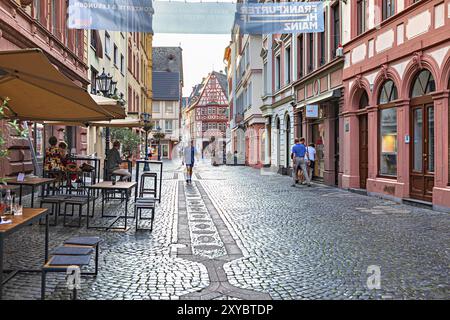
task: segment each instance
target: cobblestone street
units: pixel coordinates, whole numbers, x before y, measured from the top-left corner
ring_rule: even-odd
[[[153,232],[145,231],[136,232],[133,227],[127,232],[87,230],[85,219],[81,228],[50,227],[50,250],[72,235],[99,235],[103,240],[100,247],[100,268],[98,277],[82,276],[82,288],[79,293],[79,299],[448,299],[450,295],[449,267],[450,219],[448,214],[400,204],[387,200],[369,197],[314,183],[311,188],[300,186],[294,188],[290,177],[273,174],[261,174],[260,170],[239,166],[226,166],[212,167],[204,161],[196,165],[192,184],[185,184],[183,168],[175,161],[165,163],[161,204],[157,206]],[[19,232],[8,238],[5,244],[5,267],[38,268],[42,265],[44,226],[35,225]],[[40,275],[36,273],[21,273],[8,282],[4,289],[5,299],[38,299],[40,295]],[[49,274],[47,284],[47,299],[69,299],[70,290],[66,288],[65,276],[61,274]],[[368,289],[367,284],[369,266],[378,266],[381,271],[381,289]],[[129,203],[129,210],[133,211],[133,204]]]

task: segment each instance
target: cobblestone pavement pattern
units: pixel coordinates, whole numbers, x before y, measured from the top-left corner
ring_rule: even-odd
[[[50,248],[61,244],[68,237],[76,235],[98,235],[103,239],[100,255],[100,272],[96,278],[83,277],[79,299],[186,299],[211,286],[214,277],[211,273],[211,265],[223,266],[227,294],[208,295],[213,299],[240,299],[257,295],[274,299],[448,299],[450,295],[449,265],[450,215],[353,193],[317,184],[310,188],[302,187],[292,188],[290,177],[266,174],[248,167],[213,167],[201,162],[196,168],[192,187],[180,191],[184,172],[177,161],[165,163],[161,204],[157,208],[153,232],[135,232],[134,228],[125,233],[72,228],[50,227]],[[5,267],[39,268],[42,262],[43,226],[34,225],[9,237],[5,244]],[[10,280],[4,288],[5,299],[38,299],[40,294],[40,274],[23,273]],[[69,299],[64,275],[53,274],[48,277],[46,299]],[[185,192],[190,225],[182,228],[178,225],[179,192]],[[380,289],[368,289],[367,284],[369,266],[379,266],[381,273]],[[191,258],[181,254],[183,247],[179,239],[192,237],[194,248]],[[208,225],[211,235],[195,236],[193,223]],[[195,249],[195,243],[214,243],[205,249],[215,251],[208,254]],[[234,246],[239,247],[239,254],[228,252]],[[240,290],[240,295],[233,295],[233,288]],[[222,254],[224,258],[221,265],[216,263]],[[205,206],[205,201],[214,206],[214,215],[209,205]],[[227,235],[223,240],[224,227]],[[200,198],[199,188],[203,190]]]

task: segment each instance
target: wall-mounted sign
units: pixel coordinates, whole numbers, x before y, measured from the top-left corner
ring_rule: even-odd
[[[349,123],[348,120],[345,124],[345,132],[349,132]]]
[[[306,118],[318,118],[319,116],[319,106],[317,105],[306,105],[305,109],[306,113]]]

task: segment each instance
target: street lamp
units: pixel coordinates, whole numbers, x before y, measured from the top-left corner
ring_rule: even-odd
[[[116,94],[117,90],[116,85],[117,87],[117,81],[112,80],[113,77],[108,73],[106,75],[104,67],[102,74],[96,77],[96,81],[97,87],[104,97],[112,98]],[[105,156],[107,155],[110,145],[110,128],[106,126],[105,131]],[[123,94],[121,94],[121,98],[119,101],[121,105],[126,103],[123,99]]]
[[[142,113],[141,116],[143,123],[144,121],[144,126],[143,128],[145,132],[145,160],[149,160],[148,155],[148,133],[152,128],[150,121],[151,115],[147,113]],[[144,169],[144,171],[150,171],[149,164],[148,162],[145,162]]]
[[[101,92],[103,96],[108,97],[110,96],[114,89],[113,87],[112,89],[112,77],[109,73],[108,76],[105,72],[105,70],[103,67],[103,71],[101,75],[97,76],[96,81],[98,90]]]
[[[155,131],[157,131],[153,134],[153,138],[157,140],[158,146],[158,161],[161,161],[161,144],[160,146],[161,139],[164,139],[165,135],[165,134],[161,132],[161,128],[158,126]]]

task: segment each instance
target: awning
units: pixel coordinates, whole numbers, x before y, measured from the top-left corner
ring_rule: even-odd
[[[119,101],[105,97],[97,95],[90,94],[91,98],[95,101],[96,104],[100,106],[108,112],[112,114],[113,114],[115,119],[122,119],[126,118],[126,115],[125,108],[120,105]]]
[[[305,107],[306,105],[318,103],[322,103],[328,101],[332,99],[336,99],[341,97],[341,90],[339,89],[335,89],[331,91],[328,91],[325,93],[310,99],[297,104],[296,109],[299,109]]]
[[[116,120],[106,121],[102,121],[90,122],[89,124],[90,126],[105,127],[122,127],[135,128],[139,128],[144,126],[144,123],[138,119],[114,119]]]
[[[80,122],[62,121],[44,121],[43,123],[44,125],[48,125],[53,126],[53,125],[70,126],[82,126],[86,127],[90,125],[89,124],[87,121],[86,123]]]
[[[106,108],[97,104],[89,94],[60,72],[47,58],[40,49],[26,49],[24,50],[0,51],[0,97],[9,99],[9,110],[5,110],[6,115],[13,119],[40,121],[56,121],[81,122],[109,120],[115,118],[117,114],[121,114],[120,107],[114,106]]]

